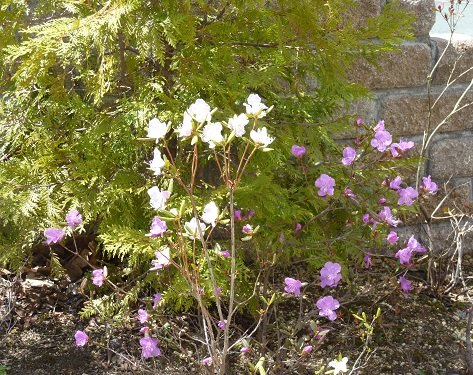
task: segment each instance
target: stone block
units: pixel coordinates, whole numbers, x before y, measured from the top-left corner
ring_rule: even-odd
[[[473,78],[473,37],[466,36],[462,35],[461,37],[454,38],[451,45],[448,48],[438,66],[434,75],[433,82],[435,84],[446,84],[449,80],[452,81],[456,79],[455,83],[461,83],[470,82]],[[437,60],[441,56],[448,44],[448,39],[438,38],[432,38],[433,43],[435,43],[437,47]],[[464,74],[468,69],[472,69],[468,73]],[[453,73],[451,79],[450,76],[453,69]]]
[[[465,136],[465,137],[453,139],[441,139],[432,144],[430,151],[430,168],[429,172],[432,176],[433,179],[446,180],[452,177],[468,177],[473,176],[473,136]]]
[[[435,22],[436,14],[434,10],[435,6],[434,0],[400,0],[399,5],[404,9],[414,14],[416,18],[413,27],[413,34],[416,36],[427,36],[432,28]],[[386,1],[389,2],[393,2],[390,0]]]
[[[410,135],[422,134],[427,127],[429,112],[429,99],[427,94],[422,92],[414,93],[404,92],[406,93],[388,95],[381,98],[379,117],[385,120],[387,126],[393,134],[405,136]],[[451,111],[454,107],[456,102],[463,92],[462,86],[444,93],[438,104],[434,108],[432,112],[431,123],[433,127],[440,123]],[[462,130],[471,128],[473,123],[473,111],[471,107],[467,107],[453,115],[446,124],[439,129],[439,133]],[[473,101],[473,91],[470,91],[461,102],[465,104]],[[432,93],[432,97],[434,101],[439,95],[441,88],[435,88]]]
[[[353,68],[349,75],[349,79],[354,82],[361,84],[371,89],[397,88],[422,86],[426,84],[427,77],[430,72],[432,62],[430,45],[423,43],[416,43],[406,42],[401,45],[399,51],[389,53],[380,58],[377,67],[373,66],[365,60],[360,60]]]
[[[420,201],[427,214],[431,215],[435,211],[435,217],[439,218],[445,216],[448,211],[460,213],[461,212],[469,212],[469,206],[471,202],[471,180],[469,179],[463,182],[453,181],[433,181],[437,183],[439,189],[436,195],[428,195],[419,197]]]

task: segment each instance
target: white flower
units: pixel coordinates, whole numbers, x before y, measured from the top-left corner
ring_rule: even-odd
[[[187,113],[193,117],[198,123],[202,123],[206,121],[210,121],[211,119],[211,109],[209,105],[202,99],[197,99],[195,103],[194,103],[187,109]]]
[[[155,209],[158,210],[164,210],[165,208],[166,202],[169,197],[170,197],[171,193],[168,191],[161,191],[158,186],[154,186],[147,190],[149,197],[150,195],[150,206]]]
[[[215,222],[217,219],[219,214],[219,210],[215,202],[211,201],[204,208],[202,216],[202,220],[206,223],[211,224],[214,228],[216,224]]]
[[[208,143],[210,148],[214,148],[215,147],[215,143],[219,143],[223,141],[223,137],[221,133],[223,128],[220,122],[216,122],[214,123],[210,123],[204,126],[201,137],[203,141]]]
[[[265,148],[274,141],[274,138],[270,137],[268,134],[266,127],[261,128],[256,130],[257,131],[253,130],[250,132],[250,137],[256,144],[260,145],[260,148]]]
[[[155,259],[151,261],[152,265],[152,269],[151,267],[150,270],[159,270],[169,265],[170,263],[170,251],[169,247],[162,247],[161,249],[155,252],[156,259]]]
[[[183,121],[182,124],[175,130],[179,133],[179,137],[187,137],[191,135],[193,127],[192,121],[192,117],[186,112],[185,112],[183,117]]]
[[[247,99],[247,103],[243,103],[246,109],[246,113],[252,117],[262,118],[267,114],[264,110],[268,108],[266,105],[261,102],[261,98],[256,94],[250,94],[248,98]]]
[[[186,222],[184,227],[190,239],[200,239],[200,235],[198,230],[198,226],[199,224],[202,234],[203,234],[205,230],[205,224],[198,221],[194,218],[193,218],[188,222]]]
[[[341,361],[335,360],[334,360],[329,363],[329,366],[334,368],[333,373],[334,375],[338,375],[340,372],[343,373],[347,372],[348,370],[347,365],[348,359],[347,357],[343,357]]]
[[[249,122],[249,121],[248,117],[244,114],[240,114],[239,116],[235,115],[231,118],[230,118],[228,122],[228,126],[231,130],[235,131],[235,136],[238,137],[242,137],[245,133],[245,127]]]
[[[161,173],[161,168],[164,167],[165,163],[164,159],[162,158],[161,153],[158,149],[154,149],[154,156],[152,160],[150,162],[150,168],[154,173],[155,176],[159,176],[162,172]]]
[[[154,118],[150,120],[148,127],[148,132],[147,137],[149,138],[153,138],[157,140],[163,138],[167,132],[167,124],[162,122],[158,119]]]

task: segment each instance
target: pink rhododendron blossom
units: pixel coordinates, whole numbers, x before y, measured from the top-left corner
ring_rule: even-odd
[[[408,187],[404,189],[399,189],[398,192],[399,196],[398,205],[404,205],[409,206],[413,204],[413,200],[417,198],[418,197],[418,193],[415,189],[411,187]]]
[[[225,331],[226,326],[226,322],[228,321],[224,320],[219,320],[217,326],[219,329],[223,331],[224,329]]]
[[[334,193],[335,180],[331,177],[325,174],[321,174],[319,178],[315,180],[315,186],[319,189],[318,191],[318,195],[322,197],[329,195],[332,196]]]
[[[389,244],[393,244],[397,242],[399,238],[397,233],[393,231],[391,231],[387,236],[387,241]]]
[[[146,236],[153,237],[153,238],[161,236],[167,229],[167,227],[166,222],[162,221],[158,216],[155,216],[152,221],[150,228],[150,233],[146,234]]]
[[[144,334],[148,333],[150,329],[148,328],[150,327],[144,326],[142,327],[141,327],[139,332],[142,334]]]
[[[201,361],[202,365],[207,366],[211,366],[213,362],[212,358],[211,357],[207,357],[205,358]]]
[[[46,237],[46,244],[51,245],[49,244],[54,244],[59,242],[64,238],[65,234],[64,230],[57,228],[52,227],[45,230],[44,229],[44,234]]]
[[[156,309],[158,305],[162,298],[162,297],[161,293],[156,293],[155,295],[154,293],[153,300],[153,309]]]
[[[253,229],[251,225],[250,224],[246,224],[244,227],[243,225],[242,232],[246,234],[251,235],[253,234]]]
[[[296,223],[295,226],[294,230],[295,232],[299,232],[302,228],[302,225],[300,223]]]
[[[138,312],[138,316],[137,318],[141,324],[142,324],[148,321],[149,316],[146,310],[142,309],[139,309]]]
[[[408,241],[406,248],[401,249],[396,253],[395,257],[399,259],[401,264],[406,265],[410,264],[412,256],[416,253],[423,253],[427,252],[427,249],[418,242],[414,237],[412,235]]]
[[[354,149],[350,147],[346,147],[343,151],[343,153],[342,164],[347,166],[352,164],[355,159],[357,155],[355,150]]]
[[[410,141],[401,141],[398,143],[392,143],[390,147],[390,149],[391,153],[394,158],[400,157],[406,153],[406,152],[414,147],[414,142]]]
[[[374,127],[375,135],[374,137],[371,141],[371,146],[375,148],[380,152],[384,152],[388,146],[392,143],[392,138],[391,134],[387,131],[385,130],[384,125],[384,121],[382,120]]]
[[[285,286],[284,290],[288,293],[296,295],[300,295],[300,289],[302,285],[302,282],[299,280],[288,277],[286,277],[285,280]]]
[[[436,194],[437,190],[438,192],[438,187],[436,183],[432,181],[431,182],[431,177],[430,175],[426,177],[422,177],[423,183],[420,187],[421,190],[428,194]]]
[[[78,210],[74,209],[72,210],[70,210],[66,215],[66,221],[71,229],[75,229],[78,226],[82,224],[82,217]]]
[[[249,212],[243,216],[242,220],[248,220],[252,218],[255,214],[255,211],[253,210],[249,210],[251,211],[247,211]]]
[[[291,148],[291,154],[296,157],[302,157],[306,152],[306,148],[303,146],[293,145]]]
[[[151,261],[152,265],[152,268],[150,268],[150,271],[155,270],[159,270],[169,265],[170,263],[170,251],[169,247],[162,247],[161,249],[155,252],[156,259],[155,259]]]
[[[357,123],[355,124],[359,126],[362,125],[364,123],[364,119],[362,118],[357,118],[355,122]]]
[[[372,259],[370,254],[366,254],[368,255],[365,255],[363,259],[365,264],[365,268],[369,269],[372,265]]]
[[[313,346],[309,345],[305,346],[304,346],[302,350],[302,355],[306,355],[310,354],[313,350]]]
[[[319,310],[319,315],[322,316],[326,317],[330,320],[334,321],[337,317],[335,310],[337,310],[340,306],[339,301],[335,299],[331,296],[326,296],[321,298],[316,302],[316,306]]]
[[[402,289],[405,294],[408,294],[413,287],[412,286],[412,282],[404,277],[405,276],[401,276],[399,279],[401,289]]]
[[[97,286],[101,287],[103,285],[105,278],[105,274],[104,269],[97,269],[92,271],[92,283]]]
[[[149,337],[144,337],[140,339],[140,345],[142,349],[142,357],[145,358],[149,358],[153,357],[160,356],[161,352],[160,353],[160,348],[157,346],[159,342],[157,339]]]
[[[85,332],[79,330],[75,333],[74,337],[76,342],[76,346],[77,346],[81,347],[86,345],[88,341],[89,337],[88,336]]]
[[[326,262],[324,266],[320,271],[321,285],[322,288],[329,287],[333,288],[337,286],[342,277],[341,273],[341,265],[337,263],[330,262]]]
[[[402,180],[400,176],[398,176],[391,180],[389,184],[390,189],[395,190],[399,190],[401,188]]]
[[[384,120],[379,120],[377,124],[373,129],[375,132],[385,130],[385,124]]]
[[[383,221],[385,223],[386,223],[391,226],[397,226],[399,222],[399,220],[398,220],[392,216],[392,215],[390,207],[386,206],[378,213],[378,214]]]

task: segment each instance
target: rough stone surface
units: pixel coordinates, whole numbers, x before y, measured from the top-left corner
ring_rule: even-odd
[[[413,87],[425,85],[427,77],[430,72],[432,62],[430,46],[424,43],[415,43],[405,42],[400,47],[400,51],[387,54],[379,60],[379,66],[375,67],[362,59],[349,74],[350,79],[355,82],[362,84],[372,89],[396,88],[407,87]]]
[[[415,36],[427,36],[432,28],[435,22],[436,14],[434,10],[435,4],[434,0],[400,0],[399,3],[401,7],[414,14],[416,18],[416,20],[413,26],[413,32]],[[386,2],[392,2],[391,0]]]
[[[435,181],[437,184],[439,189],[436,195],[428,195],[421,198],[421,203],[425,210],[429,215],[435,212],[435,217],[444,217],[447,210],[458,212],[466,212],[470,210],[464,206],[471,202],[471,179],[462,182],[440,181]],[[444,201],[445,195],[447,197]]]
[[[456,83],[470,82],[473,77],[473,37],[461,36],[463,37],[454,39],[439,64],[435,73],[433,81],[434,84],[445,84],[450,80],[451,81],[456,79]],[[437,45],[437,58],[440,58],[448,43],[448,39],[438,38],[432,38],[432,41]],[[471,68],[471,69],[467,74],[461,74]],[[451,79],[450,76],[453,69],[453,73]]]
[[[467,136],[456,139],[445,139],[435,142],[432,146],[430,154],[430,173],[434,179],[447,179],[452,176],[459,177],[466,177],[473,176],[473,136]]]
[[[355,11],[351,15],[355,21],[357,25],[362,25],[367,19],[379,16],[381,12],[381,5],[380,0],[355,0]]]
[[[381,103],[380,118],[383,118],[388,125],[391,132],[398,135],[409,135],[422,134],[427,127],[429,102],[427,93],[403,93],[390,95],[383,98]],[[454,107],[456,102],[462,93],[462,86],[456,89],[445,93],[439,102],[434,108],[432,113],[431,122],[433,127],[440,123],[450,112]],[[473,123],[473,111],[471,107],[467,107],[452,116],[448,122],[439,129],[439,133],[468,129],[472,127]],[[467,103],[473,101],[473,92],[469,92],[461,103]],[[440,91],[436,89],[433,96],[434,100],[438,95]]]

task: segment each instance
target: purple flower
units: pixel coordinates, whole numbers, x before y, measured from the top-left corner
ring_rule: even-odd
[[[370,254],[368,253],[369,254],[365,255],[363,259],[364,259],[365,267],[365,268],[369,269],[372,265],[372,259]]]
[[[347,166],[352,164],[355,159],[357,155],[355,150],[354,149],[350,147],[346,147],[343,151],[343,153],[342,164]]]
[[[224,329],[225,331],[226,326],[226,322],[228,321],[224,320],[219,320],[217,326],[219,329],[223,331]]]
[[[318,195],[322,197],[328,195],[332,196],[334,193],[335,180],[331,177],[325,174],[321,174],[319,178],[315,181],[315,186],[319,189],[318,191]]]
[[[344,193],[344,195],[350,198],[355,198],[356,196],[351,189],[347,188],[345,188]]]
[[[295,230],[295,232],[299,232],[302,228],[302,225],[300,223],[296,223],[295,226],[294,232]]]
[[[211,366],[213,362],[211,357],[207,357],[205,358],[201,361],[202,365],[207,366]]]
[[[393,179],[393,180],[390,181],[389,186],[392,190],[399,190],[401,187],[402,180],[400,176],[398,176]]]
[[[45,230],[44,229],[44,234],[46,237],[46,244],[48,244],[48,245],[60,242],[64,237],[65,236],[65,232],[61,229],[60,229],[52,227]]]
[[[382,221],[386,223],[389,225],[394,226],[394,227],[398,225],[399,221],[397,219],[393,218],[390,207],[386,206],[377,214],[384,220]]]
[[[371,141],[371,145],[379,151],[384,152],[388,146],[392,143],[392,137],[390,133],[384,129],[384,121],[380,121],[374,128],[375,134],[374,138]]]
[[[408,294],[411,289],[412,291],[412,282],[404,277],[405,276],[401,276],[399,279],[401,289],[402,289],[405,294]]]
[[[323,316],[327,317],[329,320],[335,320],[337,316],[335,310],[339,308],[340,306],[339,301],[335,299],[331,296],[326,296],[321,298],[316,302],[316,306],[319,310],[319,316]]]
[[[145,333],[149,332],[149,327],[145,326],[144,326],[142,327],[141,327],[139,332],[143,334],[147,334]]]
[[[391,155],[395,158],[402,156],[404,154],[410,149],[414,147],[414,142],[410,141],[401,141],[398,143],[392,143],[390,147]]]
[[[253,229],[251,225],[250,224],[246,224],[244,227],[243,225],[242,232],[246,234],[251,235],[253,234]]]
[[[321,283],[321,287],[324,288],[328,286],[333,288],[337,286],[342,277],[341,273],[341,268],[340,264],[331,262],[327,262],[324,266],[320,271]]]
[[[288,277],[286,277],[285,280],[285,286],[284,290],[288,293],[296,295],[300,295],[300,289],[302,285],[302,282],[299,280]]]
[[[364,122],[363,118],[357,118],[356,121],[356,125],[359,126],[364,123]]]
[[[82,224],[82,217],[78,210],[74,209],[73,209],[66,214],[66,221],[71,229],[73,229],[78,226]]]
[[[159,340],[149,337],[144,337],[140,339],[140,343],[142,350],[142,357],[145,358],[160,356],[161,353],[159,347],[157,346],[159,342],[157,341]]]
[[[396,232],[392,231],[387,235],[387,241],[389,244],[393,244],[397,242],[399,238]]]
[[[85,332],[79,330],[75,333],[74,337],[76,342],[76,346],[77,346],[81,347],[86,345],[88,341],[89,337],[88,336]]]
[[[398,205],[404,205],[409,206],[413,204],[413,200],[417,198],[418,197],[418,193],[415,189],[411,187],[408,187],[404,189],[399,189],[398,192],[399,196]]]
[[[302,355],[307,355],[311,353],[313,349],[313,346],[309,345],[305,346],[304,346],[302,350]]]
[[[244,214],[243,220],[251,219],[255,214],[255,211],[254,210],[250,210],[245,216]]]
[[[427,251],[427,249],[418,242],[414,237],[415,236],[411,236],[408,241],[408,242],[407,246],[417,253],[426,253]]]
[[[222,293],[222,289],[220,287],[216,287],[214,290],[214,292],[216,296],[220,296]]]
[[[367,224],[370,223],[371,219],[370,220],[370,215],[367,213],[365,213],[362,217],[362,218],[363,223]]]
[[[378,199],[378,204],[382,205],[386,203],[387,202],[386,198],[383,197]]]
[[[235,210],[234,213],[234,219],[237,221],[241,221],[242,219],[242,217],[241,210]]]
[[[410,264],[412,256],[416,253],[424,253],[428,250],[420,244],[414,237],[415,236],[411,236],[409,240],[408,239],[407,247],[399,250],[394,257],[399,258],[401,264],[406,265]]]
[[[146,234],[146,236],[153,237],[158,237],[162,235],[167,229],[167,227],[166,222],[162,221],[158,216],[155,216],[152,221],[150,229],[150,233]]]
[[[230,256],[230,252],[227,250],[223,250],[225,251],[221,251],[220,254],[223,258],[229,258]]]
[[[147,322],[149,316],[147,311],[142,309],[139,309],[138,312],[138,318],[137,318],[140,322],[142,324]]]
[[[156,309],[158,305],[162,298],[162,297],[161,293],[156,293],[153,297],[153,309]]]
[[[104,269],[97,269],[92,271],[92,283],[97,286],[101,287],[103,285],[105,278],[105,276]]]
[[[429,194],[436,194],[437,190],[438,192],[438,187],[436,183],[431,181],[431,177],[430,175],[426,177],[422,177],[423,181],[423,183],[420,187],[420,189]]]
[[[248,353],[250,350],[250,348],[246,346],[245,346],[241,348],[240,351],[242,354]]]
[[[306,152],[306,148],[303,146],[293,145],[291,148],[291,152],[293,156],[298,157],[302,157]]]

